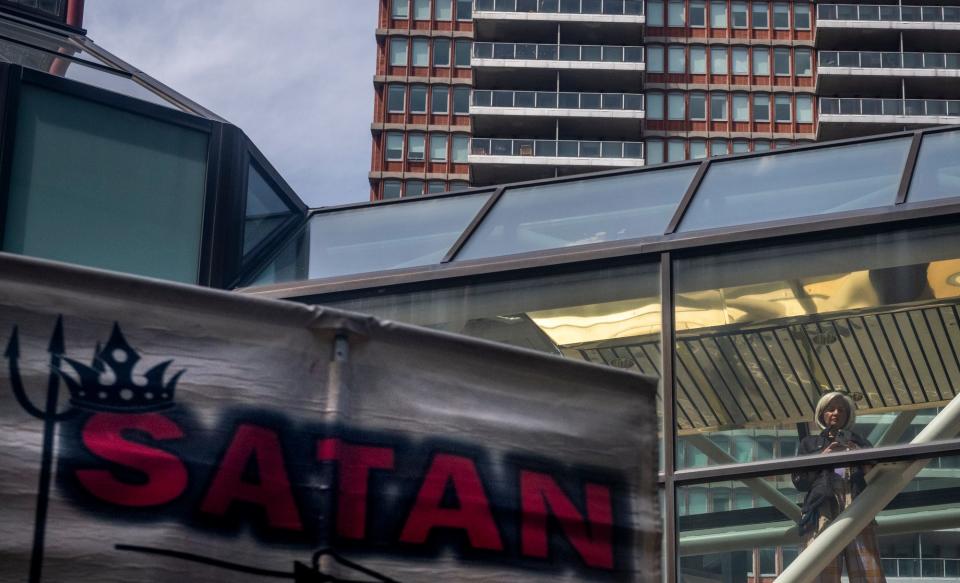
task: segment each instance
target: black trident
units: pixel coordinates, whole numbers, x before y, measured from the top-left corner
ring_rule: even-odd
[[[50,356],[50,372],[48,378],[46,404],[44,409],[40,409],[31,402],[25,390],[20,373],[18,361],[20,356],[19,350],[18,327],[14,327],[4,355],[9,361],[9,376],[14,395],[19,405],[30,415],[44,422],[41,465],[38,488],[38,498],[35,512],[34,533],[29,576],[30,583],[39,583],[41,575],[46,521],[49,499],[55,423],[73,418],[79,411],[72,409],[58,413],[60,370],[60,361],[65,352],[62,316],[59,315],[47,350]]]

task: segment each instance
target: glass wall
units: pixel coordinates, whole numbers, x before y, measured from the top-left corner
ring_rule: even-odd
[[[38,87],[23,85],[16,122],[16,137],[9,180],[9,195],[3,227],[3,251],[189,283],[197,283],[205,193],[208,134]]]
[[[910,440],[909,419],[917,420],[950,401],[960,386],[960,315],[956,306],[960,291],[960,228],[940,227],[913,231],[896,231],[850,239],[833,239],[749,249],[682,259],[675,263],[677,404],[678,424],[677,464],[679,468],[795,456],[800,437],[821,431],[814,421],[814,408],[823,392],[845,391],[856,403],[858,415],[854,430],[873,443],[894,444]]]

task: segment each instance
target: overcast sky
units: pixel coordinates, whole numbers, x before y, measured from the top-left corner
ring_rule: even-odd
[[[84,25],[90,38],[113,53],[242,128],[309,206],[322,206],[369,199],[368,173],[370,161],[375,51],[377,0],[86,0]]]

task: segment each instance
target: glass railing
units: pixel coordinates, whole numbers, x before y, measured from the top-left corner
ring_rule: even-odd
[[[643,0],[474,0],[474,11],[509,12],[564,14],[604,15],[623,15],[636,16],[643,15]]]
[[[960,22],[960,6],[950,6],[882,5],[839,4],[819,4],[817,8],[818,20],[882,21],[921,22]]]
[[[877,52],[847,51],[819,51],[818,56],[819,67],[888,68],[937,69],[945,69],[960,70],[960,53],[910,52]]]
[[[643,94],[604,93],[548,92],[494,90],[473,90],[472,106],[486,107],[540,108],[584,110],[616,110],[643,111]]]
[[[888,577],[933,578],[942,581],[946,578],[955,578],[960,577],[960,559],[942,558],[882,558],[884,574]]]
[[[898,99],[868,98],[819,98],[819,111],[822,116],[831,114],[872,116],[883,115],[930,116],[960,116],[960,100]]]
[[[596,62],[625,63],[643,63],[643,46],[585,45],[547,44],[521,43],[501,43],[475,42],[473,46],[473,58],[538,60],[551,61],[573,61]]]
[[[590,158],[623,159],[643,159],[643,142],[602,141],[558,140],[472,138],[470,151],[472,155],[506,156]]]

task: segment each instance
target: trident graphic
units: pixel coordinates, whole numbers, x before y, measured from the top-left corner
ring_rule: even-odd
[[[50,356],[50,372],[48,377],[46,403],[45,408],[41,409],[32,403],[26,393],[19,370],[19,350],[18,327],[14,327],[4,355],[8,359],[11,386],[15,397],[20,406],[30,415],[44,422],[41,464],[38,488],[38,498],[35,512],[34,533],[29,576],[30,583],[39,583],[41,575],[45,530],[50,488],[55,423],[69,419],[77,414],[77,410],[73,409],[57,413],[59,393],[60,363],[65,351],[62,316],[58,318],[47,350]]]

